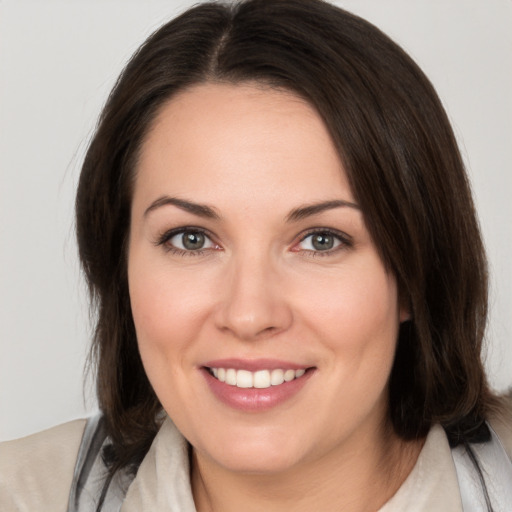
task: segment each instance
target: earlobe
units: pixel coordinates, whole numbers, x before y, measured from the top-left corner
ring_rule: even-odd
[[[399,319],[400,323],[403,323],[407,321],[411,320],[412,317],[408,308],[402,307],[400,309]]]
[[[401,301],[399,312],[399,320],[400,324],[401,324],[412,319],[411,309],[409,304],[404,304],[405,301]]]
[[[399,299],[399,320],[400,324],[401,324],[407,321],[412,320],[413,316],[411,312],[411,306],[410,302],[408,298],[406,298],[402,295]]]

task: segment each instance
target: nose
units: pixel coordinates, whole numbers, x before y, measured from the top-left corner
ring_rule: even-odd
[[[271,337],[288,329],[293,322],[293,314],[283,286],[279,271],[271,263],[268,258],[253,255],[240,258],[237,262],[232,262],[222,285],[223,289],[220,294],[220,299],[216,313],[216,322],[217,328],[232,335],[241,340],[249,341]]]

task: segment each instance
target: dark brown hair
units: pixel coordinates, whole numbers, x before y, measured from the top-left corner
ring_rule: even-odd
[[[466,174],[448,118],[430,82],[404,51],[370,23],[321,0],[249,0],[232,4],[206,3],[193,8],[160,28],[144,43],[125,68],[106,103],[83,165],[76,202],[77,233],[80,256],[97,315],[92,355],[96,365],[98,399],[112,443],[110,456],[115,469],[141,461],[158,429],[157,416],[161,406],[148,381],[139,354],[128,294],[126,253],[133,179],[140,147],[160,107],[178,91],[198,83],[255,81],[296,92],[316,107],[330,131],[369,230],[385,264],[398,280],[402,300],[409,305],[412,319],[402,325],[390,382],[389,400],[391,421],[398,435],[407,440],[425,436],[432,424],[440,421],[454,444],[485,436],[484,418],[493,399],[488,389],[480,357],[486,319],[487,282],[485,257]]]

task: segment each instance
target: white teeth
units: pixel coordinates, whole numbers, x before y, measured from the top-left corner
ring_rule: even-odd
[[[274,369],[276,370],[272,370],[270,379],[271,381],[271,385],[279,385],[283,383],[284,381],[284,371],[280,369]]]
[[[270,372],[267,370],[261,370],[256,372],[255,372],[253,376],[253,386],[256,388],[267,388],[271,386]]]
[[[307,370],[301,369],[296,370],[290,369],[285,370],[281,369],[267,370],[260,370],[255,372],[251,372],[247,370],[236,370],[231,368],[227,369],[223,368],[210,368],[211,372],[218,380],[227,384],[241,388],[255,388],[262,389],[280,385],[285,382],[289,382],[304,375]]]
[[[237,382],[237,374],[236,370],[232,369],[227,369],[226,372],[226,377],[225,382],[230,385],[236,386]]]
[[[238,370],[236,374],[236,386],[242,388],[249,388],[253,387],[253,375],[250,371],[244,370]]]
[[[291,370],[286,370],[284,373],[284,379],[287,383],[295,378],[295,371],[290,369]]]

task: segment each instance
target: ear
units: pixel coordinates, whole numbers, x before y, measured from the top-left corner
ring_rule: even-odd
[[[400,306],[399,315],[399,319],[400,323],[404,323],[405,322],[412,319],[412,316],[410,312],[410,308],[407,306],[402,305]]]
[[[399,320],[400,324],[401,324],[412,319],[411,306],[410,300],[407,294],[403,293],[399,293]]]

